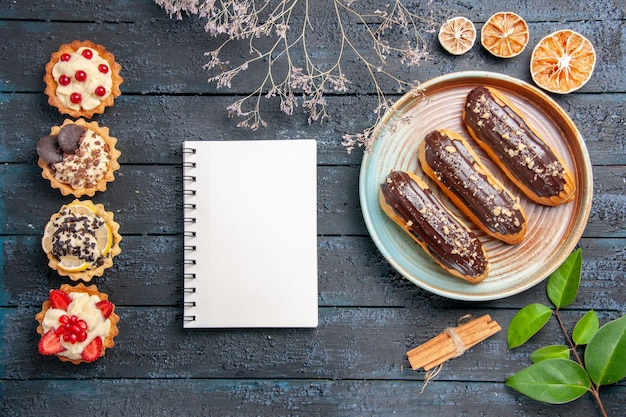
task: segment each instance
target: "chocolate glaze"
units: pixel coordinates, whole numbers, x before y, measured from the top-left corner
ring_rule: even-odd
[[[464,145],[463,141],[453,139],[439,131],[434,131],[425,136],[424,152],[425,160],[441,184],[453,192],[481,223],[494,233],[505,235],[519,233],[523,228],[525,219],[518,202],[504,189],[495,187],[488,180],[486,173],[475,169],[479,163]]]
[[[406,172],[394,171],[387,176],[386,180],[381,186],[381,192],[386,202],[406,223],[406,230],[418,241],[423,243],[430,254],[443,265],[448,268],[469,277],[476,277],[483,274],[487,269],[488,263],[480,242],[475,235],[453,217],[429,189],[423,190]]]
[[[510,172],[520,183],[524,184],[537,195],[541,197],[547,197],[558,196],[564,189],[566,182],[564,175],[565,169],[550,148],[529,127],[519,114],[506,105],[500,106],[487,88],[483,87],[477,87],[468,93],[465,105],[464,122],[473,132],[477,140],[489,147],[506,166]]]

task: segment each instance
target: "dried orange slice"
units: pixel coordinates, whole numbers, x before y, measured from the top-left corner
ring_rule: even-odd
[[[560,30],[545,37],[537,44],[531,55],[530,68],[533,81],[542,88],[553,93],[565,94],[581,88],[590,78],[595,67],[596,55],[593,45],[589,40],[580,34],[571,30]]]
[[[492,54],[498,57],[505,58],[510,58],[519,55],[525,48],[529,40],[529,33],[528,26],[524,19],[512,12],[500,12],[491,16],[483,26],[481,32],[481,44]]]
[[[476,37],[476,30],[474,25],[469,19],[459,16],[450,19],[443,23],[440,29],[438,37],[440,43],[445,50],[454,55],[460,55],[465,53],[471,49],[474,44]]]

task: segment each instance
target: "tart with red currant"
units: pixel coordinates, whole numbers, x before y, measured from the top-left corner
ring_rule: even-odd
[[[39,354],[56,356],[62,361],[77,364],[85,362],[92,362],[105,355],[106,349],[114,346],[114,338],[119,332],[117,326],[120,318],[115,312],[115,305],[108,300],[108,295],[100,292],[95,285],[87,286],[81,283],[73,287],[64,283],[59,289],[50,290],[49,298],[42,303],[42,310],[34,317],[39,323],[37,333],[41,335],[38,345]]]
[[[62,113],[67,114],[75,118],[81,117],[90,118],[95,114],[102,114],[105,108],[114,104],[114,99],[121,95],[120,84],[124,81],[120,75],[121,66],[115,61],[115,57],[101,45],[97,45],[90,41],[74,41],[70,44],[62,44],[58,51],[52,53],[50,61],[46,65],[44,79],[46,85],[45,92],[48,96],[48,102]]]
[[[53,126],[49,135],[42,137],[37,144],[37,152],[39,156],[38,164],[42,169],[42,177],[49,180],[52,187],[59,189],[64,196],[71,194],[78,198],[84,195],[93,197],[96,191],[106,191],[108,182],[114,181],[114,172],[120,168],[118,161],[121,152],[115,148],[117,139],[109,135],[109,128],[99,126],[97,122],[88,122],[81,118],[75,121],[68,119],[60,126]]]

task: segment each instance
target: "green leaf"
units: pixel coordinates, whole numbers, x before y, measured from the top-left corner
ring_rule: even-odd
[[[519,311],[512,319],[508,329],[507,341],[509,350],[523,344],[527,341],[543,327],[548,321],[553,311],[548,307],[542,304],[535,303],[526,306]]]
[[[530,359],[533,363],[537,363],[544,360],[557,358],[566,359],[570,359],[570,347],[563,345],[554,345],[541,348],[537,350],[530,355]]]
[[[585,350],[584,359],[586,367],[590,377],[596,385],[606,385],[614,383],[626,377],[626,316],[622,316],[621,318],[611,321],[600,328],[588,344]]]
[[[582,264],[582,250],[579,248],[571,253],[565,261],[561,264],[557,270],[552,273],[548,279],[547,286],[547,294],[552,303],[559,309],[567,306],[572,303],[576,296],[579,288]]]
[[[583,368],[577,363],[568,359],[555,358],[557,359],[548,359],[532,365],[518,372],[505,380],[506,385],[535,400],[552,404],[561,404],[572,401],[582,396],[589,390],[591,385],[589,377]]]
[[[573,331],[572,338],[575,344],[579,346],[588,344],[591,339],[595,334],[598,330],[599,326],[599,320],[597,315],[595,311],[590,310],[581,318],[575,326]]]

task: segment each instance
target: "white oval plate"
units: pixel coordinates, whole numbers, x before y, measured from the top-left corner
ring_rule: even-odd
[[[577,245],[589,218],[592,196],[592,169],[585,143],[576,126],[564,110],[545,93],[525,82],[505,75],[487,72],[471,71],[450,74],[438,77],[421,84],[419,88],[402,96],[386,114],[374,130],[372,151],[365,153],[361,167],[359,188],[361,207],[368,230],[379,251],[398,272],[415,284],[436,294],[454,299],[475,301],[499,299],[519,293],[541,282],[559,266]],[[481,85],[496,88],[507,96],[550,146],[558,152],[574,174],[577,189],[574,201],[558,207],[549,207],[536,204],[524,197],[521,193],[484,154],[478,147],[474,148],[488,167],[514,194],[519,196],[527,218],[527,233],[524,241],[516,245],[508,245],[483,233],[464,217],[422,172],[417,159],[418,146],[428,132],[442,128],[456,131],[475,144],[462,123],[461,114],[466,95],[471,89]],[[483,243],[492,266],[489,276],[480,284],[474,285],[452,276],[436,264],[409,236],[387,217],[379,206],[378,195],[380,185],[391,170],[403,170],[415,172],[427,182],[453,212],[465,220]]]

